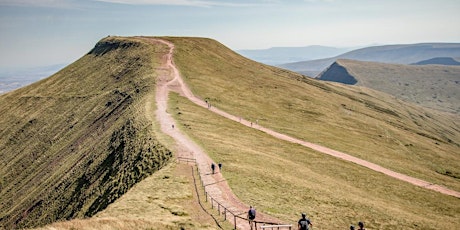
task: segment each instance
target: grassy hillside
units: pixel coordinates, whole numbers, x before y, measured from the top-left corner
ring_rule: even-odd
[[[399,172],[403,173],[460,191],[459,174],[460,146],[459,117],[430,110],[397,100],[392,96],[365,88],[346,86],[314,80],[283,70],[253,62],[234,53],[211,39],[167,38],[176,45],[175,62],[194,93],[219,108],[280,132],[340,150]],[[171,108],[183,125],[183,129],[207,150],[215,160],[224,163],[224,175],[234,191],[244,202],[257,205],[260,210],[294,222],[300,211],[310,212],[323,229],[343,228],[360,219],[368,222],[371,229],[387,229],[397,227],[408,229],[435,229],[441,227],[452,229],[458,228],[460,204],[458,199],[418,188],[357,166],[331,158],[296,145],[285,143],[212,115],[180,98],[175,98],[176,103]]]
[[[140,229],[182,227],[195,229],[215,227],[192,199],[191,182],[180,166],[170,165],[140,183],[134,184],[164,165],[171,155],[169,150],[173,145],[168,138],[158,133],[151,111],[145,105],[153,103],[156,66],[161,55],[168,51],[166,46],[146,44],[134,38],[107,38],[100,42],[95,49],[78,61],[55,75],[29,87],[0,96],[1,111],[7,111],[0,120],[1,148],[1,225],[5,228],[37,225],[60,219],[89,216],[103,209],[117,198],[124,195],[93,218],[53,224],[51,228],[73,229],[77,228]],[[197,38],[166,38],[176,45],[174,60],[193,92],[213,105],[231,113],[286,134],[337,149],[394,170],[460,191],[459,177],[460,127],[458,116],[440,113],[397,100],[392,96],[365,88],[317,81],[285,70],[256,63],[240,56],[213,40]],[[177,119],[182,130],[199,143],[216,162],[222,162],[224,176],[233,190],[245,203],[255,205],[257,209],[294,224],[302,212],[307,212],[315,224],[315,229],[341,229],[362,219],[370,229],[460,229],[460,200],[396,180],[351,163],[342,161],[300,146],[282,141],[211,113],[173,93],[168,109]]]
[[[421,66],[390,64],[371,62],[365,62],[352,60],[340,59],[319,76],[317,79],[340,82],[347,84],[354,84],[370,88],[390,94],[401,99],[421,105],[426,107],[454,113],[460,113],[460,67],[456,66],[434,65],[425,65]],[[356,81],[350,83],[342,80],[351,78]]]
[[[122,230],[143,229],[147,230],[156,229],[188,229],[205,230],[220,229],[210,214],[212,214],[218,221],[219,225],[227,229],[231,229],[231,225],[221,218],[215,209],[213,211],[209,204],[205,202],[204,197],[201,196],[201,201],[205,210],[198,205],[193,179],[191,175],[191,165],[171,163],[135,185],[126,193],[105,209],[94,216],[90,218],[82,219],[76,219],[69,221],[59,221],[43,227],[37,228],[37,230],[76,229],[96,230],[103,229],[107,230],[112,229]],[[203,194],[203,190],[199,189],[198,193]],[[201,188],[199,183],[197,188]]]
[[[10,229],[35,226],[61,219],[90,216],[103,209],[123,194],[137,182],[161,168],[169,161],[172,153],[157,141],[152,128],[152,121],[146,116],[145,105],[147,98],[153,95],[155,80],[153,75],[154,61],[159,59],[167,47],[161,46],[151,46],[135,39],[129,39],[108,37],[99,42],[91,52],[54,75],[31,85],[0,96],[0,177],[0,228]]]

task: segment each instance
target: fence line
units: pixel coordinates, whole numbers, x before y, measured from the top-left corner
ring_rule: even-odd
[[[227,217],[233,217],[234,230],[238,229],[237,228],[237,219],[243,220],[248,222],[248,224],[253,223],[256,230],[257,229],[257,225],[261,226],[261,229],[269,228],[274,229],[286,228],[291,229],[292,225],[281,224],[263,221],[258,221],[254,220],[250,222],[250,220],[244,217],[239,216],[247,212],[236,214],[223,205],[216,199],[211,196],[206,190],[200,169],[197,164],[196,159],[192,158],[181,157],[177,157],[177,162],[193,163],[196,167],[197,173],[199,176],[199,180],[201,181],[201,185],[203,189],[205,198],[205,202],[208,202],[208,197],[211,204],[211,210],[216,206],[217,211],[219,216],[222,214],[225,221],[227,221]],[[192,170],[192,174],[193,178],[195,178],[194,174],[194,170]],[[196,191],[199,200],[198,191]],[[215,220],[217,224],[217,220],[215,219]]]
[[[192,163],[196,164],[196,159],[194,158],[181,157],[177,157],[177,162],[181,162]]]

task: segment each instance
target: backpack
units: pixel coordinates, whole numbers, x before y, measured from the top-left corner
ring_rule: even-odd
[[[254,209],[250,209],[248,212],[248,215],[249,219],[255,219],[255,210]]]
[[[309,230],[309,221],[306,219],[301,219],[299,222],[301,228],[299,229],[304,230]]]

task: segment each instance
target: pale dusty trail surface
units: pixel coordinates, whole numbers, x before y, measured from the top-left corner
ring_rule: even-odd
[[[158,109],[156,113],[157,118],[160,122],[162,131],[174,138],[177,142],[178,156],[183,157],[195,158],[202,174],[204,182],[207,186],[208,193],[225,206],[244,217],[248,206],[239,201],[232,192],[225,180],[220,173],[211,174],[210,164],[213,162],[205,152],[185,135],[178,130],[171,127],[175,122],[171,115],[166,112],[168,95],[171,90],[179,93],[196,104],[205,108],[208,108],[207,102],[193,95],[189,88],[185,85],[173,61],[174,44],[166,41],[157,39],[149,39],[153,42],[160,42],[169,46],[170,51],[163,60],[168,73],[161,75],[158,81],[156,99]],[[423,180],[412,177],[390,170],[378,165],[332,149],[312,143],[294,138],[274,131],[227,113],[212,106],[209,110],[231,120],[264,132],[277,138],[302,145],[315,150],[344,160],[349,161],[411,184],[452,196],[460,198],[460,192],[455,191]],[[280,222],[274,218],[258,213],[258,220],[274,222]],[[238,228],[245,229],[249,227],[246,221],[245,223],[238,223]]]
[[[236,215],[242,217],[237,219],[237,229],[250,229],[248,222],[242,219],[246,217],[249,206],[241,202],[233,193],[225,180],[216,168],[216,174],[212,174],[210,166],[213,162],[205,152],[195,143],[178,129],[177,130],[173,117],[167,111],[168,92],[174,91],[188,97],[191,93],[189,89],[184,85],[177,69],[173,63],[172,58],[174,47],[171,43],[161,40],[149,38],[145,38],[152,42],[159,42],[169,46],[170,51],[163,59],[163,67],[159,74],[159,78],[157,82],[156,101],[157,106],[156,117],[160,124],[162,132],[170,136],[175,140],[177,157],[193,158],[195,159],[201,175],[205,189],[209,195],[223,206]],[[275,218],[259,212],[258,211],[256,221],[274,223],[282,223]],[[234,225],[234,220],[233,215],[227,214],[227,219]],[[201,101],[195,101],[202,106],[206,106],[205,102]]]

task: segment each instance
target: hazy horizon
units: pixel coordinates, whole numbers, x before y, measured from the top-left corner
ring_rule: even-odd
[[[2,33],[0,40],[0,70],[39,67],[73,62],[88,52],[98,40],[109,35],[132,36],[140,35],[153,36],[187,36],[212,38],[234,50],[253,49],[267,49],[273,47],[301,47],[316,45],[343,48],[395,44],[405,44],[439,42],[446,43],[460,43],[460,30],[455,29],[460,18],[460,1],[450,0],[430,1],[400,0],[378,1],[351,0],[297,0],[291,1],[269,0],[233,0],[52,0],[0,0],[0,29]]]

